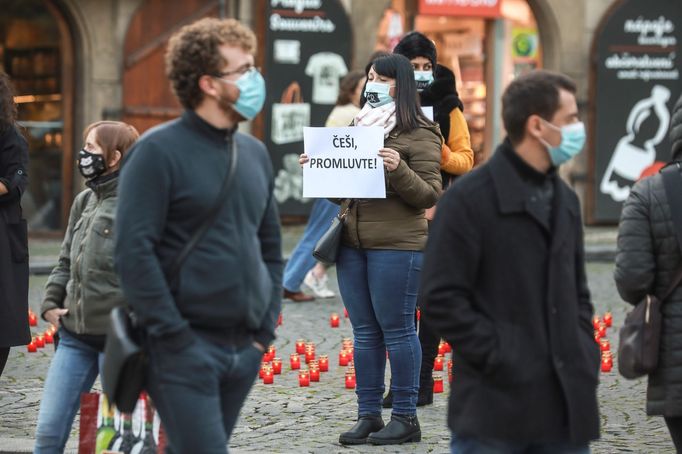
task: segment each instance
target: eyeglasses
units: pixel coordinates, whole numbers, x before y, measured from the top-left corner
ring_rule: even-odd
[[[244,66],[235,70],[221,73],[213,74],[212,77],[222,78],[230,76],[237,74],[237,75],[241,76],[248,73],[256,71],[256,72],[260,72],[260,68],[252,65]]]

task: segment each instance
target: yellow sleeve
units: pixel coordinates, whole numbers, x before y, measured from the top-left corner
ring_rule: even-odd
[[[441,163],[441,169],[446,172],[455,175],[461,175],[468,172],[473,168],[474,160],[474,154],[471,145],[468,127],[462,111],[455,107],[450,114],[450,127],[449,136],[443,145],[443,149]]]

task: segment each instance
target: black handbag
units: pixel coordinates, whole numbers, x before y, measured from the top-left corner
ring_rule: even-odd
[[[347,204],[346,208],[340,211],[334,218],[329,228],[318,241],[313,251],[312,255],[319,261],[326,265],[332,265],[337,261],[341,240],[345,219],[354,201],[350,200]]]
[[[147,358],[143,345],[144,332],[138,325],[135,315],[129,308],[117,307],[110,313],[110,322],[105,344],[103,367],[101,374],[102,388],[105,395],[121,412],[128,413],[133,411],[140,394],[144,387]],[[228,170],[223,182],[218,196],[199,227],[177,256],[167,275],[167,280],[171,286],[177,280],[182,264],[214,222],[218,213],[225,202],[236,172],[237,165],[238,149],[234,139],[231,135],[228,141],[228,148],[233,151],[229,155]]]
[[[627,314],[624,324],[619,330],[618,366],[619,372],[625,379],[635,379],[653,372],[658,366],[662,319],[661,306],[682,281],[682,268],[680,268],[663,296],[659,299],[654,295],[650,294],[637,304],[633,310]],[[676,233],[676,237],[681,251],[682,247],[682,176],[677,168],[669,167],[661,171]]]

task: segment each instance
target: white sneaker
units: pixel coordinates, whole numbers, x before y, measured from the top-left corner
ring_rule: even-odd
[[[328,278],[326,274],[320,279],[314,276],[314,275],[311,269],[306,275],[304,279],[304,283],[312,290],[316,297],[321,298],[332,298],[336,296],[334,292],[328,288]]]

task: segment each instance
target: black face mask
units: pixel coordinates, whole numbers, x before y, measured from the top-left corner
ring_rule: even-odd
[[[106,170],[106,166],[104,158],[102,155],[91,153],[83,149],[79,151],[78,168],[83,177],[90,180],[103,174]]]

